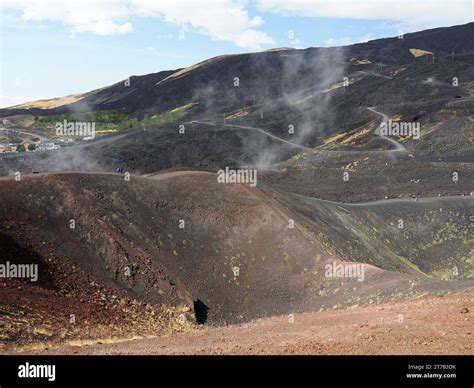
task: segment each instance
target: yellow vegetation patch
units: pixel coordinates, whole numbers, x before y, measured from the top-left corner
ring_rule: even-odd
[[[412,55],[416,58],[426,55],[434,55],[434,53],[432,52],[419,49],[415,48],[410,48],[409,50]]]
[[[100,130],[96,131],[96,135],[107,134],[114,133],[117,131],[114,129],[103,129],[105,130]]]
[[[292,48],[282,47],[280,48],[274,48],[266,50],[267,52],[271,52],[286,51],[291,51],[296,49]]]
[[[369,134],[375,127],[375,123],[371,123],[365,127],[359,128],[351,132],[347,132],[334,135],[326,139],[322,145],[316,148],[325,149],[332,149],[338,146],[351,144]]]
[[[13,106],[10,108],[16,108],[29,109],[33,108],[48,109],[54,108],[70,104],[78,101],[84,98],[84,94],[77,94],[58,98],[37,100],[38,101],[29,102]]]
[[[294,156],[289,160],[292,162],[296,162],[306,157],[307,153],[306,151],[301,151],[303,152],[300,152]]]
[[[353,161],[355,162],[351,162],[342,168],[345,169],[343,170],[348,171],[355,172],[358,164],[359,162],[357,161]]]
[[[327,138],[322,145],[317,148],[331,148],[331,145],[332,143],[334,147],[334,144],[338,142],[339,139],[344,138],[345,135],[346,137],[346,133],[340,133]]]
[[[470,82],[465,82],[460,84],[463,88],[470,89],[474,89],[474,81],[468,81]]]
[[[340,144],[343,145],[352,143],[356,140],[363,137],[369,133],[371,129],[365,128],[361,130],[357,132],[356,132],[342,140]]]
[[[329,86],[328,88],[316,93],[311,94],[307,95],[300,100],[296,101],[291,104],[294,105],[302,103],[313,97],[317,94],[320,94],[330,92],[330,91],[338,89],[344,86],[344,82],[340,82]],[[349,80],[348,85],[350,85],[360,80],[362,78],[360,77],[356,77],[356,78]]]
[[[315,94],[311,94],[304,97],[304,98],[293,103],[291,104],[294,105],[299,104],[304,102],[313,97],[314,95]]]
[[[236,119],[247,116],[251,111],[251,110],[247,108],[244,108],[232,113],[225,117],[226,121],[228,119]]]
[[[175,112],[184,110],[188,110],[188,109],[192,108],[192,107],[200,104],[199,102],[195,102],[193,103],[189,103],[183,106],[172,109],[171,112]]]
[[[451,268],[447,269],[440,269],[432,271],[431,275],[435,278],[436,278],[447,281],[449,280],[453,280],[454,276],[452,272],[453,272]]]
[[[344,83],[342,82],[335,84],[330,86],[329,88],[322,91],[322,93],[325,93],[339,88],[343,87]],[[355,81],[349,81],[349,84],[353,83]]]
[[[360,58],[362,59],[356,58],[351,58],[351,62],[357,65],[361,65],[370,64],[372,63],[369,59],[365,58]]]

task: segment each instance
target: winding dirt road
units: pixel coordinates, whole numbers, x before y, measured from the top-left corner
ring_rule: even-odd
[[[382,116],[382,120],[381,124],[377,127],[374,133],[389,142],[396,147],[394,148],[396,149],[388,150],[386,151],[389,152],[407,152],[406,148],[400,143],[393,139],[387,136],[383,135],[382,136],[381,129],[384,124],[388,125],[389,120],[388,115],[385,114],[376,110],[375,107],[367,107],[368,110],[381,116]]]
[[[252,130],[261,133],[278,141],[303,150],[312,150],[312,148],[308,147],[295,143],[289,141],[274,135],[268,132],[261,128],[231,124],[218,124],[205,121],[190,121],[183,124],[190,124],[195,123],[204,125],[215,126],[222,126],[230,128],[236,128]]]
[[[261,128],[255,127],[245,126],[233,124],[221,124],[205,121],[196,120],[194,121],[185,122],[184,124],[198,124],[212,126],[221,126],[229,128],[235,128],[251,130],[261,133],[273,139],[299,149],[307,151],[312,151],[315,149],[308,147],[304,146],[300,144],[294,143],[282,138],[272,134]],[[396,147],[393,149],[382,151],[378,150],[374,151],[345,151],[349,152],[407,152],[406,148],[402,144],[391,138],[382,134],[381,129],[384,124],[386,125],[389,121],[388,115],[377,110],[373,107],[367,107],[367,109],[374,113],[379,115],[382,117],[382,121],[375,131],[374,134],[382,138],[394,146]],[[334,152],[341,152],[339,151],[331,151]]]

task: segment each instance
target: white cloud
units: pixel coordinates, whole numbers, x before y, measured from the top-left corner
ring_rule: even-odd
[[[255,29],[263,24],[263,19],[259,16],[251,18],[242,1],[222,0],[204,0],[199,2],[188,0],[163,0],[159,1],[147,0],[131,0],[136,8],[137,13],[142,16],[153,17],[159,17],[169,23],[175,24],[187,31],[196,31],[210,37],[214,40],[231,41],[240,47],[258,49],[264,45],[273,44],[273,39],[265,32]]]
[[[252,29],[248,29],[240,33],[237,33],[232,39],[238,47],[254,49],[260,49],[262,45],[268,45],[274,43],[273,39],[269,37],[266,33]]]
[[[61,23],[69,27],[72,33],[92,33],[100,35],[110,35],[125,34],[133,31],[133,26],[130,20],[133,17],[156,18],[177,26],[184,31],[196,32],[207,36],[214,40],[234,42],[239,47],[254,49],[259,49],[264,45],[274,44],[273,40],[266,32],[256,29],[264,23],[260,16],[251,17],[246,8],[247,2],[236,0],[204,0],[199,2],[188,0],[118,0],[114,1],[106,0],[41,0],[3,0],[4,10],[17,13],[21,21],[25,22],[46,21]]]
[[[152,18],[169,23],[184,31],[199,33],[218,41],[230,41],[240,47],[259,50],[263,46],[275,44],[271,36],[262,30],[263,20],[260,16],[250,16],[248,9],[249,4],[254,4],[263,12],[310,17],[326,17],[368,20],[385,20],[397,22],[405,31],[412,30],[421,30],[426,28],[466,23],[472,21],[473,15],[472,0],[381,0],[293,0],[289,1],[275,0],[92,0],[2,0],[3,21],[10,23],[16,18],[20,23],[47,22],[60,23],[67,27],[70,33],[91,33],[99,35],[123,35],[133,31],[132,17]],[[349,42],[350,37],[345,40],[339,38],[334,44],[343,44]]]
[[[290,15],[312,17],[328,17],[354,19],[389,20],[395,21],[415,29],[421,30],[427,28],[468,23],[473,21],[473,7],[472,0],[453,0],[449,1],[443,0],[353,0],[293,0],[289,1],[273,0],[256,0],[257,6],[261,11],[277,13],[283,15]]]
[[[79,32],[86,32],[102,35],[124,34],[132,31],[132,23],[124,21],[130,15],[130,7],[124,0],[119,0],[114,2],[110,1],[88,0],[79,1],[75,0],[71,1],[45,0],[41,1],[31,0],[3,0],[3,11],[16,11],[19,15],[20,20],[24,22],[41,22],[46,21],[62,23],[70,28],[72,33]]]

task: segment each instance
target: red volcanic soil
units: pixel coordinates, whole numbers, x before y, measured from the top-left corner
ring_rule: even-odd
[[[148,355],[171,354],[221,354],[246,355],[301,354],[452,354],[474,354],[474,293],[466,293],[424,298],[375,306],[362,307],[351,309],[310,313],[305,313],[261,319],[250,323],[219,328],[203,328],[184,333],[163,337],[92,346],[64,346],[41,353],[44,354],[87,354],[100,355],[143,354]]]
[[[200,320],[214,327],[251,322],[249,327],[259,327],[261,317],[268,326],[268,335],[278,329],[281,319],[267,317],[294,315],[304,320],[308,311],[322,311],[322,315],[311,313],[316,319],[347,317],[348,325],[354,312],[362,320],[367,311],[359,306],[382,304],[412,298],[473,290],[474,282],[462,276],[469,268],[463,260],[468,242],[464,235],[468,220],[454,215],[471,205],[468,199],[455,199],[443,204],[444,211],[426,223],[419,215],[431,214],[431,202],[421,201],[413,205],[391,201],[385,204],[351,206],[293,196],[261,186],[217,183],[216,174],[181,171],[141,177],[132,175],[128,182],[122,174],[64,173],[23,176],[20,181],[0,179],[0,262],[39,264],[39,281],[34,283],[28,280],[0,279],[0,349],[7,351],[37,350],[78,341],[115,341],[137,337],[161,336],[191,329]],[[364,278],[326,276],[326,266],[359,259],[364,269]],[[449,222],[453,231],[449,241],[436,241],[436,250],[429,250],[433,242],[422,240],[416,232],[423,226],[435,229]],[[427,275],[430,271],[444,274],[453,264],[443,264],[441,259],[448,251],[459,268],[460,280],[444,281]],[[209,329],[191,334],[189,341],[205,332],[212,336],[227,330],[236,342],[251,340],[238,338],[243,327],[233,326],[228,329]],[[404,213],[408,227],[405,234],[394,234],[385,221]],[[426,244],[429,260],[401,250],[400,246],[414,247],[415,242]],[[279,352],[279,348],[262,346],[262,351]],[[294,220],[294,228],[289,227],[289,220]],[[204,351],[215,352],[207,346]]]

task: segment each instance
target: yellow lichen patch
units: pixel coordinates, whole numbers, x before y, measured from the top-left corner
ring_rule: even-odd
[[[322,93],[324,93],[337,89],[341,87],[343,87],[344,83],[342,82],[341,82],[330,86],[329,88],[322,91]],[[349,81],[349,85],[351,82],[352,81]]]
[[[434,55],[434,53],[429,51],[424,50],[415,48],[410,48],[409,50],[412,55],[416,58],[426,55]]]
[[[306,158],[307,152],[303,151],[302,151],[291,158],[290,161],[295,162],[300,160],[304,158],[305,156]]]
[[[306,96],[300,100],[297,101],[290,104],[293,105],[300,104],[304,102],[313,97],[314,97],[314,94],[310,94]]]
[[[328,88],[318,92],[307,95],[300,100],[291,103],[291,105],[301,104],[302,103],[314,97],[319,94],[323,94],[340,88],[344,86],[344,81],[329,86]],[[356,78],[349,80],[347,86],[352,84],[360,80],[362,78],[360,77],[356,77]]]
[[[449,241],[458,241],[463,238],[463,236],[468,232],[461,230],[455,223],[447,222],[439,228],[439,230],[434,233],[432,241],[420,246],[420,249],[423,251],[430,249],[435,248],[440,245]],[[468,239],[467,242],[471,242]]]
[[[54,333],[53,332],[50,327],[42,326],[33,329],[33,334],[38,336],[49,337],[53,336]]]
[[[323,144],[316,148],[323,149],[332,149],[338,146],[343,145],[348,145],[353,143],[367,135],[372,131],[373,131],[376,125],[375,123],[371,123],[364,127],[356,129],[352,131],[334,135],[325,140]]]
[[[452,268],[445,268],[441,269],[434,270],[431,272],[431,276],[439,279],[447,281],[452,280],[455,278]]]
[[[248,108],[243,108],[235,112],[233,112],[224,118],[227,120],[229,120],[241,118],[247,116],[252,111]]]
[[[286,51],[291,51],[295,50],[294,48],[282,47],[280,48],[274,48],[266,50],[267,52],[271,52]]]
[[[356,132],[342,140],[340,144],[343,145],[352,143],[356,140],[363,137],[371,131],[369,128],[364,128],[357,132]]]
[[[464,82],[459,85],[463,87],[463,88],[470,89],[474,89],[474,81],[470,81],[468,82]]]
[[[348,171],[355,172],[356,170],[357,164],[358,166],[358,161],[353,161],[355,162],[351,162],[342,168],[346,171]]]
[[[471,249],[469,253],[469,257],[465,258],[465,260],[466,264],[470,265],[474,265],[474,249]]]
[[[365,58],[351,58],[351,60],[350,60],[353,64],[360,65],[370,64],[372,63],[369,59]]]
[[[318,148],[332,148],[338,141],[346,136],[346,133],[341,133],[334,135],[326,139],[322,145],[317,147]]]
[[[200,104],[199,102],[195,102],[193,103],[189,103],[183,106],[172,109],[171,112],[176,112],[191,109],[189,108],[193,108],[192,107]]]
[[[117,131],[113,129],[105,129],[103,130],[98,130],[96,131],[96,135],[103,135],[107,134],[114,133]]]

